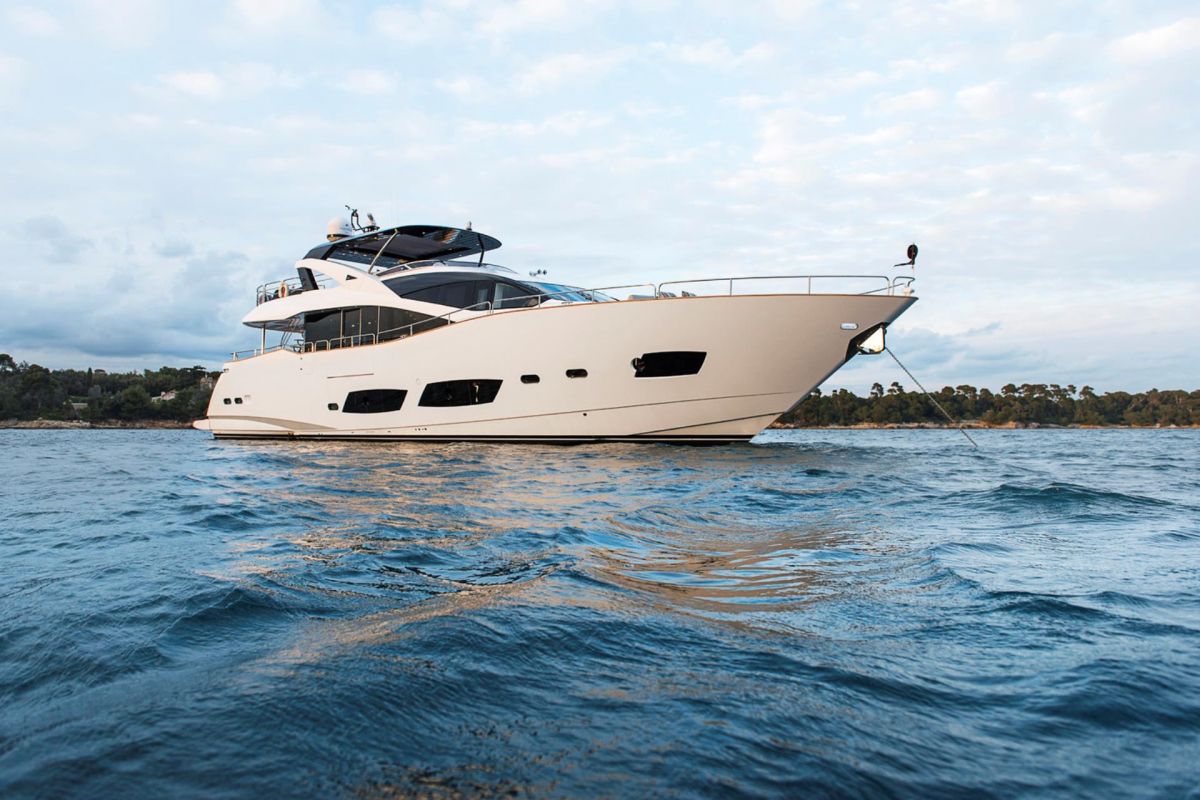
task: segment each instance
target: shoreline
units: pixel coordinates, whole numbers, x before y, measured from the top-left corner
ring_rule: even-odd
[[[0,429],[29,430],[87,430],[192,429],[192,423],[173,420],[154,420],[108,421],[92,422],[80,420],[10,420],[0,420]],[[1200,425],[1092,425],[1074,424],[1064,425],[1030,422],[987,423],[976,420],[962,421],[961,427],[970,430],[1072,430],[1132,429],[1143,430],[1191,430],[1200,429]],[[859,423],[852,425],[827,425],[819,426],[775,423],[764,430],[956,430],[959,426],[946,423],[926,422],[911,423]]]

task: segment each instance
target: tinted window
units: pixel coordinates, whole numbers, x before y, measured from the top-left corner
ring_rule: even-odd
[[[633,359],[631,363],[635,372],[635,377],[663,377],[689,375],[695,374],[699,372],[706,358],[706,352],[690,351],[666,351],[647,353]]]
[[[342,407],[343,413],[382,413],[400,410],[406,397],[406,391],[393,389],[356,390],[348,393]],[[331,404],[331,408],[336,408],[336,404]]]
[[[519,285],[497,282],[495,294],[494,307],[499,308],[533,307],[539,305],[539,298],[535,290]]]
[[[569,378],[585,378],[589,375],[586,369],[567,369],[565,375]]]
[[[525,384],[536,384],[540,382],[540,377],[535,374],[526,374],[521,376],[521,382]]]
[[[324,311],[306,312],[304,316],[304,342],[313,344],[335,340],[341,336],[341,309]]]
[[[379,313],[379,320],[378,341],[387,341],[401,338],[440,326],[448,324],[446,320],[433,317],[409,310],[385,307],[381,307]]]
[[[418,403],[422,406],[447,407],[490,403],[494,401],[502,381],[489,379],[468,379],[430,383],[426,386]]]

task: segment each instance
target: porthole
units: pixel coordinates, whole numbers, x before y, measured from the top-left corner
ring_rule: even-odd
[[[566,371],[566,377],[574,379],[577,378],[585,378],[589,375],[586,369],[570,369]]]
[[[536,384],[540,382],[540,377],[535,374],[525,374],[527,375],[522,375],[520,379],[522,383],[527,384]]]
[[[240,397],[235,397],[234,399],[234,403],[237,404],[242,404],[244,400]]]
[[[333,411],[337,411],[339,407],[337,403],[328,403],[327,406],[328,410]]]
[[[232,404],[232,400],[229,398],[225,398],[224,397],[223,402],[226,406]]]
[[[845,322],[840,324],[840,329],[848,331],[857,330],[859,326],[857,323],[851,322]]]

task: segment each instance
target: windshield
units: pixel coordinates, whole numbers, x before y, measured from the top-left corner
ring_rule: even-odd
[[[588,302],[611,301],[615,299],[598,291],[587,290],[559,284],[525,281],[526,284],[535,287],[541,292],[548,295],[548,299],[559,300],[565,302]]]

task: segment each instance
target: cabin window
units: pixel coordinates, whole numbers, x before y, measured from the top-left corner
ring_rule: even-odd
[[[339,407],[337,403],[327,403],[327,409],[331,411],[337,411]]]
[[[357,390],[348,393],[342,407],[343,413],[382,413],[400,410],[407,394],[406,390],[388,389]],[[331,410],[336,408],[336,404],[331,404]]]
[[[233,403],[232,402],[231,398],[224,398],[222,402],[226,405],[230,405]]]
[[[445,407],[484,404],[493,402],[503,381],[492,379],[465,379],[430,383],[425,388],[418,404],[422,406]]]
[[[494,308],[509,308],[532,307],[539,305],[539,297],[536,291],[526,287],[505,283],[497,283],[495,293]]]
[[[304,313],[304,340],[314,350],[324,350],[401,338],[415,332],[446,324],[447,321],[408,310],[374,306],[325,310]]]
[[[396,339],[448,324],[447,320],[408,310],[386,307],[380,307],[378,341],[386,341]]]
[[[646,353],[630,361],[637,378],[665,377],[691,375],[699,372],[706,358],[706,353],[697,351],[666,351]]]
[[[566,377],[574,379],[575,378],[585,378],[589,375],[586,369],[568,369],[566,372]]]
[[[535,374],[526,374],[522,375],[520,379],[523,384],[536,384],[540,382],[540,377]]]

